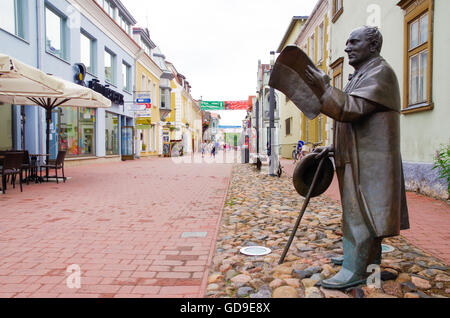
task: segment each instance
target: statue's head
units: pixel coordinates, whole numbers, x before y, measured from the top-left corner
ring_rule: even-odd
[[[364,63],[364,62],[380,55],[381,50],[383,42],[383,38],[378,28],[376,27],[363,26],[351,32],[346,44],[345,52],[349,55],[349,64],[354,67],[357,68]]]

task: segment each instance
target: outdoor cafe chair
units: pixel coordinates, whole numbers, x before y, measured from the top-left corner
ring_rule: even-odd
[[[62,173],[63,181],[65,184],[66,178],[64,174],[64,162],[66,154],[66,151],[59,151],[55,162],[48,162],[44,165],[40,165],[40,174],[42,178],[42,169],[46,169],[47,171],[47,177],[46,175],[47,183],[49,178],[56,178],[57,185],[58,183],[59,185],[58,174],[58,169],[62,169]],[[55,176],[49,176],[48,168],[49,169],[54,169],[55,171]]]
[[[25,178],[22,179],[25,180],[26,180],[28,186],[31,175],[31,169],[32,167],[30,159],[29,151],[25,150],[24,153],[22,165],[23,172],[25,173]]]
[[[20,185],[21,192],[23,192],[22,181],[22,167],[24,152],[11,152],[9,153],[5,153],[1,155],[4,156],[3,163],[1,171],[2,184],[2,188],[3,194],[6,194],[7,182],[8,177],[11,177],[12,184],[14,189],[15,187],[16,176],[19,175]]]

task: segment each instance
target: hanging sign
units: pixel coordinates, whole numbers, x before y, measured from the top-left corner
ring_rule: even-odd
[[[223,102],[219,101],[201,101],[201,109],[204,110],[248,110],[251,105],[250,104],[248,100],[244,100],[242,101],[227,101]]]
[[[248,110],[249,106],[249,104],[248,100],[243,100],[245,101],[226,101],[224,102],[224,106],[225,110]]]
[[[214,101],[201,101],[201,109],[204,110],[224,110],[224,102]]]

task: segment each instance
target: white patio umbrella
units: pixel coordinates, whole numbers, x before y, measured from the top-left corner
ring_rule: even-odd
[[[63,84],[45,73],[33,67],[19,61],[7,55],[0,54],[0,95],[23,94],[33,95],[38,94],[45,96],[52,94],[63,92]]]
[[[30,94],[19,92],[14,94],[5,92],[0,89],[0,102],[18,105],[35,105],[43,107],[46,111],[46,119],[47,123],[46,136],[46,153],[49,154],[50,126],[52,119],[52,110],[60,106],[82,107],[97,108],[107,108],[111,107],[111,101],[102,95],[89,88],[49,75],[47,75],[51,81],[54,81],[62,86],[62,92],[44,95],[40,93]]]

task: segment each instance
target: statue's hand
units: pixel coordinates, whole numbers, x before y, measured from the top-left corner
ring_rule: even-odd
[[[308,84],[314,86],[318,88],[322,96],[330,86],[330,77],[322,71],[314,68],[310,66],[307,66],[306,73],[307,80]]]
[[[313,153],[317,154],[316,155],[315,158],[319,160],[323,158],[323,157],[327,157],[329,154],[330,153],[334,152],[334,147],[332,144],[331,146],[325,147],[319,147],[315,149]]]

